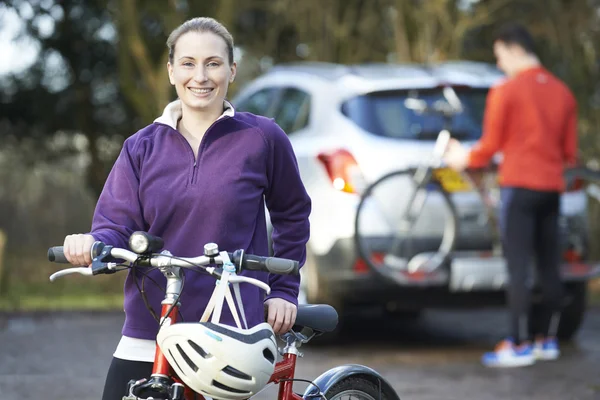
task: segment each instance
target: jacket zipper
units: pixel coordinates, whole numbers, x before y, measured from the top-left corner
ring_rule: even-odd
[[[197,172],[197,161],[195,158],[194,161],[192,172],[191,185],[195,184]]]
[[[191,185],[195,185],[197,180],[200,156],[201,156],[202,146],[204,142],[206,137],[211,129],[219,122],[231,118],[228,116],[220,118],[213,122],[205,132],[199,144],[197,156],[198,157],[194,158],[193,149],[192,152],[192,156],[194,159],[193,168],[192,172]],[[191,150],[191,146],[187,145],[189,146]],[[186,142],[187,144],[187,139]]]
[[[204,139],[208,133],[218,122],[231,118],[229,115],[224,117],[220,118],[213,122],[206,131],[202,139],[201,140],[199,145],[197,159],[194,155],[193,149],[185,137],[177,130],[168,125],[171,129],[175,130],[187,146],[193,162],[192,171],[192,177],[191,175],[190,185],[194,185],[197,179],[198,161],[200,157],[201,153],[200,153]]]

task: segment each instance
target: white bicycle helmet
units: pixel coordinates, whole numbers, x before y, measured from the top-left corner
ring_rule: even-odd
[[[274,371],[277,349],[274,332],[268,323],[262,323],[249,329],[242,329],[226,325],[207,322],[197,322],[193,323],[178,323],[163,327],[157,336],[157,343],[172,367],[182,381],[193,390],[201,394],[217,399],[237,400],[249,398],[265,387]]]

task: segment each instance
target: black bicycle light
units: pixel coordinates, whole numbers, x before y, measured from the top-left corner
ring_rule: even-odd
[[[129,246],[132,251],[138,254],[141,254],[159,251],[164,245],[164,241],[160,238],[141,231],[137,231],[132,233],[129,239]]]

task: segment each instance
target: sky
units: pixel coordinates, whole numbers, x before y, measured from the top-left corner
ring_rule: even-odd
[[[0,5],[0,76],[5,75],[10,72],[22,71],[35,62],[38,54],[38,50],[34,41],[26,39],[15,41],[16,36],[22,28],[23,24],[17,14],[12,10],[3,5]]]

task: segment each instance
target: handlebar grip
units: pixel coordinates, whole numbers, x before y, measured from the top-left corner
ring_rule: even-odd
[[[63,246],[55,246],[48,249],[48,260],[51,262],[68,264],[69,262],[66,258],[64,254]]]
[[[277,274],[288,275],[299,275],[299,264],[297,261],[274,257],[266,257],[246,254],[239,250],[230,255],[235,265],[241,266],[241,270],[248,270],[269,272]]]
[[[269,272],[280,274],[295,275],[299,275],[299,265],[298,261],[280,258],[272,257],[268,257],[264,260],[266,268]]]

